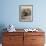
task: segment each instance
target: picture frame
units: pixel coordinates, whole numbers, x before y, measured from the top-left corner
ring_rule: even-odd
[[[20,5],[19,8],[19,21],[22,22],[29,22],[33,21],[33,6],[31,5]]]

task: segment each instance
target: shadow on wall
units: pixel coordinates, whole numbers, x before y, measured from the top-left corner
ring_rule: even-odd
[[[3,32],[7,31],[3,29],[6,28],[4,24],[0,24],[0,43],[2,43],[2,40]]]

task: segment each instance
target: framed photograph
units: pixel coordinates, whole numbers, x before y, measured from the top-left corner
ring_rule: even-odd
[[[19,8],[19,21],[24,22],[29,22],[33,21],[33,17],[32,12],[33,12],[32,5],[20,5]]]

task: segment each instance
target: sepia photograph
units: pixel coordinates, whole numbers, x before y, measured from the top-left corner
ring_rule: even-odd
[[[19,10],[19,20],[22,22],[31,22],[33,18],[32,17],[32,5],[20,5]]]

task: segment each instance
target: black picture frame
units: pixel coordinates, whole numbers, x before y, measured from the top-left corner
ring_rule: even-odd
[[[20,5],[19,8],[19,21],[22,22],[32,22],[33,20],[33,5]]]

